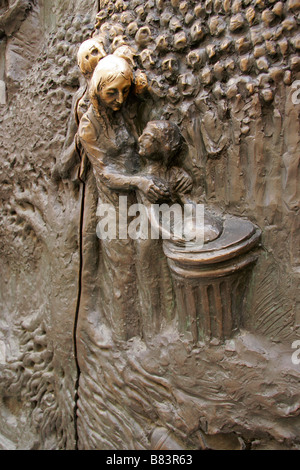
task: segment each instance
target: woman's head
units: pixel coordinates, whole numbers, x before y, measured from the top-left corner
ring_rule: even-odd
[[[109,55],[100,60],[95,70],[91,81],[90,90],[91,100],[94,105],[101,104],[115,111],[119,111],[127,98],[133,81],[133,73],[131,67],[125,59],[114,55]]]
[[[162,161],[168,167],[179,164],[179,160],[184,141],[183,137],[177,125],[169,121],[162,120],[160,121],[150,121],[147,125],[139,139],[139,151],[140,155],[150,160]]]

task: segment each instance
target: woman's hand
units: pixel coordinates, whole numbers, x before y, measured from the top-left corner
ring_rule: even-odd
[[[151,203],[155,203],[160,200],[165,199],[170,197],[170,192],[167,183],[160,179],[154,176],[149,177],[142,176],[144,177],[140,177],[140,181],[138,183],[138,189],[142,191]]]

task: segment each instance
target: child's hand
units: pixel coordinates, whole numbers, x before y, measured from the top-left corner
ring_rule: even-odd
[[[170,197],[170,192],[167,184],[162,180],[154,176],[148,177],[141,177],[138,187],[145,195],[151,203],[155,203],[160,200],[165,199]]]
[[[192,179],[186,172],[182,170],[183,171],[178,172],[177,176],[178,178],[173,187],[174,192],[181,193],[186,193],[191,191],[192,189],[193,183]]]

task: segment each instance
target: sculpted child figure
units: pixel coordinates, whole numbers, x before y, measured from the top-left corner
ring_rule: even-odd
[[[186,244],[187,241],[191,241],[198,234],[204,232],[199,238],[205,242],[211,241],[220,235],[220,225],[216,218],[207,211],[204,211],[204,219],[201,225],[197,225],[194,216],[196,203],[189,197],[193,183],[191,176],[182,168],[185,143],[184,139],[177,125],[168,121],[150,121],[139,139],[139,153],[147,162],[146,168],[143,170],[146,175],[155,175],[164,180],[168,183],[169,195],[166,199],[171,203],[187,204],[190,209],[192,217],[184,224],[184,232],[187,237],[178,238],[177,242]],[[153,214],[151,206],[144,196],[140,195],[143,202],[148,208],[148,212]],[[165,233],[166,236],[170,235],[171,240],[173,235]],[[152,218],[152,224],[155,219]]]
[[[151,121],[147,125],[139,139],[139,154],[144,165],[141,174],[163,179],[168,188],[169,192],[156,199],[150,195],[147,199],[142,192],[138,191],[138,199],[146,208],[149,220],[151,217],[152,203],[163,203],[168,201],[171,205],[176,202],[183,203],[182,198],[192,189],[192,178],[181,167],[184,150],[184,140],[178,127],[169,121]],[[144,339],[149,340],[159,333],[175,319],[174,302],[174,294],[167,261],[162,249],[162,239],[151,239],[149,235],[144,239],[138,239],[136,244],[138,257],[137,271],[139,280],[139,292],[141,300],[141,326]],[[161,232],[161,227],[157,224],[157,232]]]
[[[220,223],[209,211],[204,210],[204,218],[199,226],[198,221],[193,218],[195,213],[195,203],[190,196],[193,183],[191,176],[182,168],[185,151],[185,141],[177,125],[169,121],[150,121],[139,138],[139,155],[146,163],[142,171],[144,175],[156,176],[164,180],[170,192],[154,202],[165,203],[170,207],[175,203],[180,205],[187,204],[191,211],[191,217],[181,225],[181,217],[179,236],[174,226],[169,228],[164,226],[155,211],[150,197],[146,198],[142,192],[138,192],[138,199],[146,208],[148,217],[159,235],[168,239],[168,242],[173,243],[182,247],[182,256],[187,248],[191,246],[193,250],[202,249],[202,244],[218,237],[221,231]],[[159,333],[175,319],[175,312],[171,302],[174,297],[168,265],[162,249],[162,239],[141,239],[136,242],[139,262],[138,266],[139,288],[141,299],[141,321],[143,336],[146,340],[151,340],[155,334]]]
[[[189,174],[181,167],[183,163],[182,158],[185,142],[181,133],[177,125],[169,121],[161,120],[149,122],[139,138],[139,155],[147,160],[147,164],[142,173],[149,175],[155,175],[167,181],[170,194],[168,200],[178,201],[185,194],[191,191],[193,183]]]

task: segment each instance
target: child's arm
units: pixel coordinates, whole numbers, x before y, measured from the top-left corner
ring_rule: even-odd
[[[177,193],[181,193],[184,194],[189,192],[192,190],[193,182],[192,178],[191,177],[186,171],[181,168],[177,167],[172,167],[169,171],[169,181],[173,192]]]

